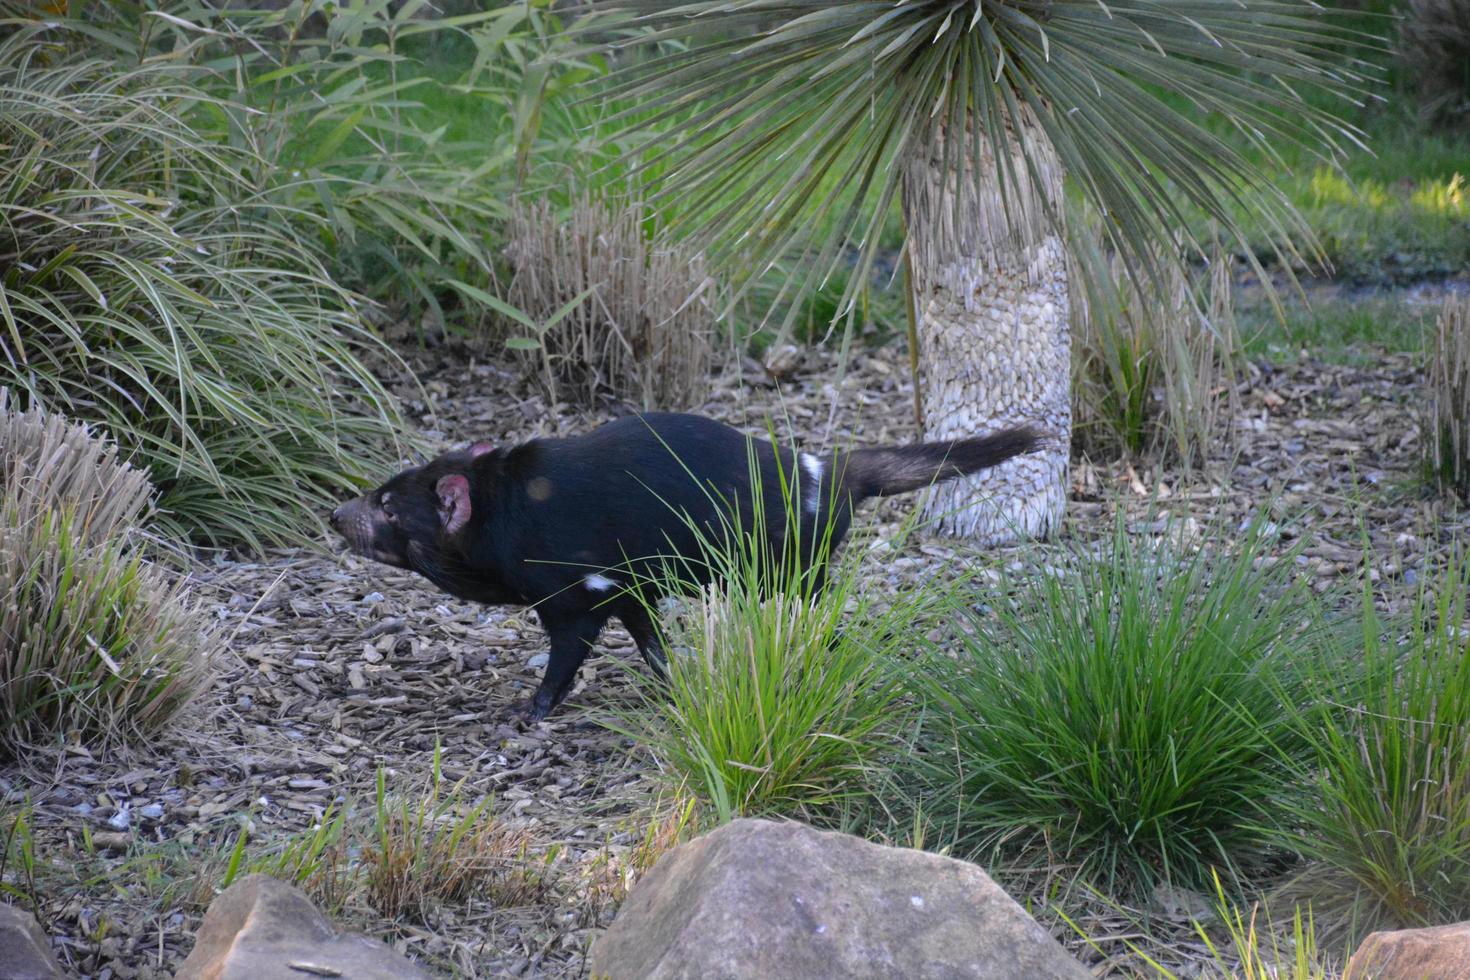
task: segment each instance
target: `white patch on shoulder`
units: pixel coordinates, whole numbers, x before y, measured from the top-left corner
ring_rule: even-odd
[[[823,462],[816,456],[803,452],[800,456],[801,465],[810,482],[806,495],[805,503],[807,512],[814,515],[817,511],[821,492],[821,481],[824,468]]]
[[[592,591],[605,592],[610,590],[616,586],[616,582],[599,574],[590,574],[585,576],[583,580],[586,588]]]

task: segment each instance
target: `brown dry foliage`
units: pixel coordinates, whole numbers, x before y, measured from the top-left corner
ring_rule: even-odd
[[[1447,127],[1470,128],[1470,4],[1463,0],[1408,0],[1401,25],[1398,43],[1398,55],[1418,93],[1421,115],[1431,123]]]
[[[633,831],[638,834],[631,845],[615,846],[608,844],[589,856],[582,869],[580,909],[584,924],[593,925],[614,914],[637,882],[671,849],[699,834],[699,822],[695,798],[677,793],[672,799],[661,799],[640,816],[641,828],[634,826]]]
[[[128,537],[149,510],[153,490],[144,474],[118,459],[115,446],[54,414],[9,412],[7,394],[0,389],[0,597],[0,758],[37,738],[72,732],[100,741],[144,735],[170,719],[202,684],[211,637],[203,611],[188,601],[177,577],[143,559]]]
[[[1437,318],[1433,336],[1427,347],[1426,374],[1429,396],[1423,421],[1421,442],[1424,448],[1427,468],[1442,489],[1452,489],[1463,497],[1470,497],[1470,296],[1452,294],[1445,301]]]
[[[670,244],[653,244],[646,231],[647,216],[640,201],[614,206],[585,199],[574,206],[570,218],[560,223],[552,206],[544,202],[513,210],[509,223],[507,253],[515,273],[508,291],[511,303],[543,325],[585,293],[585,298],[544,332],[538,349],[517,352],[522,365],[543,384],[549,396],[591,406],[607,396],[645,408],[688,408],[698,403],[707,392],[713,347],[716,289],[701,254]]]
[[[441,803],[437,776],[423,799],[387,801],[380,794],[375,825],[372,835],[364,834],[361,849],[361,882],[366,902],[384,918],[422,920],[439,903],[461,903],[477,894],[499,907],[516,907],[536,900],[550,884],[549,861],[533,852],[534,838],[528,829],[509,825],[491,813],[489,799],[472,808],[459,805],[459,786]]]
[[[1116,256],[1104,256],[1094,240],[1080,238],[1071,252],[1074,441],[1085,452],[1108,455],[1160,456],[1188,467],[1200,465],[1229,433],[1229,399],[1233,397],[1233,359],[1238,346],[1232,311],[1232,279],[1228,256],[1218,252],[1202,280],[1194,284],[1178,266],[1160,262],[1166,282],[1133,282]]]

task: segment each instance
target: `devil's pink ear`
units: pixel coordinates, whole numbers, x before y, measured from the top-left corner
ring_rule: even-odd
[[[487,442],[477,442],[468,447],[468,451],[472,458],[477,458],[492,451],[495,447],[493,443]]]
[[[454,534],[464,527],[471,515],[471,503],[468,479],[462,474],[452,474],[441,477],[435,486],[439,501],[439,517],[444,531],[449,534]]]

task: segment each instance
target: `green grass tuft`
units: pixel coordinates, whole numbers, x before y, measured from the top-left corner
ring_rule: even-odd
[[[1309,592],[1293,579],[1291,560],[1266,563],[1267,535],[1257,526],[1247,531],[1228,553],[1176,542],[1184,528],[1172,523],[1162,536],[1131,537],[1121,523],[1102,552],[1018,585],[1010,603],[997,602],[994,616],[965,616],[972,629],[955,658],[936,654],[915,675],[915,689],[932,712],[920,739],[921,811],[933,820],[935,833],[965,855],[1038,860],[1073,868],[1110,896],[1145,896],[1158,881],[1201,889],[1215,867],[1247,868],[1265,856],[1268,842],[1258,826],[1272,823],[1275,802],[1289,785],[1282,753],[1295,739],[1291,713],[1281,699],[1298,693],[1312,616]]]
[[[764,514],[758,504],[751,530],[716,532],[698,526],[713,574],[703,591],[692,586],[688,566],[672,563],[657,586],[660,594],[694,593],[685,615],[671,623],[665,634],[669,673],[667,684],[648,681],[644,703],[607,723],[646,746],[671,790],[692,793],[719,823],[743,816],[781,814],[820,819],[861,796],[883,753],[892,750],[903,709],[900,678],[893,663],[914,644],[917,625],[935,606],[932,587],[881,599],[865,590],[855,550],[828,567],[826,576],[812,572],[831,554],[827,539],[789,544],[775,557],[764,546],[766,525],[793,528],[801,496],[783,485],[786,513]],[[815,562],[796,559],[803,551],[816,557]],[[797,474],[783,473],[783,483],[799,479]]]
[[[1315,862],[1287,888],[1287,894],[1312,900],[1320,935],[1359,938],[1372,930],[1446,924],[1470,918],[1470,637],[1465,628],[1470,607],[1470,566],[1461,552],[1423,580],[1416,600],[1405,617],[1380,621],[1370,593],[1363,597],[1362,673],[1347,679],[1330,672],[1318,680],[1323,700],[1333,709],[1328,720],[1317,710],[1298,711],[1298,725],[1310,748],[1302,774],[1311,791],[1289,810],[1290,821],[1279,839]]]

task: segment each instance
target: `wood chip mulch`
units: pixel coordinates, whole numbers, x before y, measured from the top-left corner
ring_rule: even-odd
[[[447,976],[583,976],[585,949],[612,907],[589,893],[589,867],[640,837],[655,790],[645,755],[596,721],[605,711],[637,703],[630,676],[644,669],[627,634],[610,628],[567,703],[544,725],[526,727],[517,714],[539,679],[545,642],[531,612],[459,602],[412,577],[343,554],[325,540],[320,551],[281,552],[253,561],[215,558],[194,576],[221,627],[214,685],[181,722],[152,746],[97,753],[75,744],[46,747],[0,771],[0,799],[30,801],[39,865],[40,919],[79,976],[126,978],[169,977],[192,946],[194,931],[242,826],[254,856],[311,827],[332,807],[369,805],[380,768],[393,792],[423,788],[438,750],[443,775],[472,801],[490,793],[500,818],[526,829],[556,874],[552,887],[516,908],[477,898],[435,911],[426,923],[384,922],[360,907],[345,914],[348,926],[376,933]],[[1265,507],[1311,536],[1301,560],[1326,587],[1360,575],[1364,533],[1374,554],[1370,573],[1387,599],[1401,599],[1426,558],[1466,531],[1466,515],[1421,488],[1416,422],[1422,378],[1408,356],[1383,355],[1364,368],[1303,361],[1288,366],[1252,365],[1240,380],[1236,448],[1196,475],[1082,461],[1075,466],[1070,529],[1061,544],[1006,551],[1000,561],[1043,561],[1047,550],[1109,531],[1120,498],[1145,531],[1151,500],[1207,527],[1236,527]],[[811,445],[900,443],[916,438],[906,353],[892,345],[854,352],[843,371],[833,354],[807,350],[787,357],[781,384],[748,358],[728,367],[701,411],[757,432],[772,418]],[[407,353],[420,383],[399,388],[409,415],[437,446],[581,431],[610,415],[550,405],[503,366],[455,349]],[[869,564],[878,587],[896,589],[967,553],[952,541],[920,540],[898,550],[871,548]],[[885,501],[859,520],[882,539],[906,513],[905,501]]]

